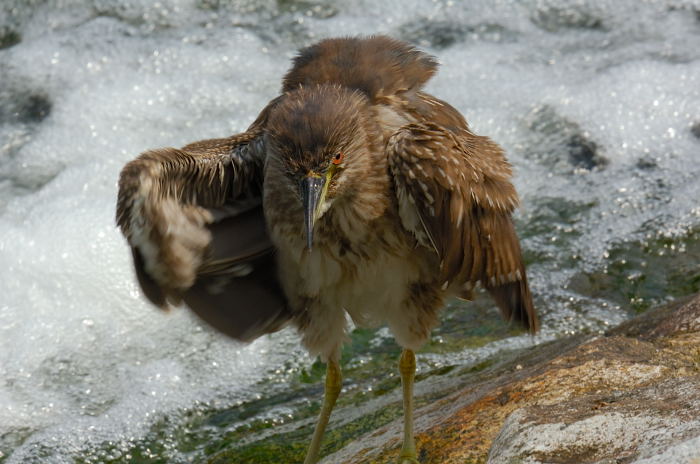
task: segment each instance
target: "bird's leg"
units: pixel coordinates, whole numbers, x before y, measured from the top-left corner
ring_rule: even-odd
[[[329,360],[327,366],[325,384],[324,401],[308,452],[304,464],[314,464],[318,461],[321,442],[333,408],[341,390],[342,384],[342,378],[340,368],[337,361]]]
[[[400,358],[399,367],[402,382],[403,392],[404,424],[404,435],[403,444],[399,460],[399,464],[418,464],[415,442],[413,434],[413,388],[416,366],[415,354],[412,350],[404,349]]]

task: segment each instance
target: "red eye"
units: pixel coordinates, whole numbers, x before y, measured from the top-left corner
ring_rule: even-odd
[[[332,163],[336,165],[338,165],[342,162],[344,158],[344,154],[342,153],[337,153],[333,156],[332,161]]]

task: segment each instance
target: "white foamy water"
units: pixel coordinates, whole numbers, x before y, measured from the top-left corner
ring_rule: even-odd
[[[0,8],[0,205],[0,461],[58,463],[105,460],[104,443],[114,443],[115,453],[125,452],[159,420],[204,403],[225,406],[271,394],[293,369],[308,363],[290,330],[239,346],[203,328],[183,310],[165,316],[145,304],[133,277],[128,250],[114,223],[117,176],[123,165],[146,148],[181,145],[204,138],[225,136],[244,129],[279,89],[279,81],[296,49],[322,37],[382,32],[414,42],[439,57],[443,68],[427,89],[462,110],[476,132],[490,136],[507,148],[523,203],[518,224],[525,229],[524,247],[536,257],[529,273],[544,316],[546,337],[621,321],[628,313],[616,303],[564,288],[573,275],[606,267],[610,251],[629,242],[686,235],[700,224],[700,1],[475,1],[300,2],[199,0],[165,0],[150,4],[128,0],[54,0],[34,2],[4,0]],[[187,462],[187,454],[170,448],[169,462]],[[473,355],[453,354],[448,359],[473,359]]]

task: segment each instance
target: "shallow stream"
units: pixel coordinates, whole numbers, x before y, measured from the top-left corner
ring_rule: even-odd
[[[281,78],[297,48],[328,36],[383,33],[410,41],[438,57],[442,68],[427,90],[462,110],[476,133],[488,135],[507,149],[523,204],[516,217],[544,330],[534,340],[501,322],[494,306],[482,295],[475,304],[451,303],[443,314],[442,324],[418,358],[419,377],[448,376],[453,368],[481,370],[507,351],[575,333],[598,332],[656,304],[700,290],[700,2],[677,0],[370,1],[212,0],[2,0],[0,8],[0,463],[169,463],[216,462],[224,456],[241,463],[295,462],[303,453],[321,397],[323,367],[300,350],[295,332],[288,329],[244,347],[211,332],[185,310],[164,314],[151,308],[140,294],[132,272],[129,251],[114,222],[117,177],[122,165],[149,147],[180,146],[198,139],[226,136],[244,129],[266,102],[277,95]],[[343,353],[344,391],[325,453],[400,415],[396,361],[399,351],[386,329],[357,331]]]

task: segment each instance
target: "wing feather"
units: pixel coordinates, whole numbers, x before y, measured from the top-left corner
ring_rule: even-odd
[[[164,309],[183,300],[198,315],[216,328],[237,339],[247,341],[280,327],[290,318],[286,303],[277,280],[273,246],[267,234],[261,202],[263,165],[265,157],[263,127],[273,101],[246,132],[226,138],[199,141],[178,149],[171,148],[148,151],[126,165],[120,175],[117,208],[117,222],[131,247],[138,281],[146,297],[154,304]]]
[[[424,245],[429,245],[421,237],[430,237],[429,246],[437,251],[441,262],[440,281],[470,289],[479,282],[491,293],[506,318],[518,320],[534,333],[539,326],[528,287],[518,239],[511,218],[512,211],[518,205],[518,197],[510,180],[511,169],[500,148],[488,138],[475,135],[465,128],[458,130],[448,130],[437,124],[425,122],[405,125],[388,140],[387,151],[390,168],[397,192],[403,192],[398,198],[403,225]],[[403,199],[409,196],[415,200],[410,204],[406,203]],[[420,220],[411,219],[411,214],[416,215]]]

